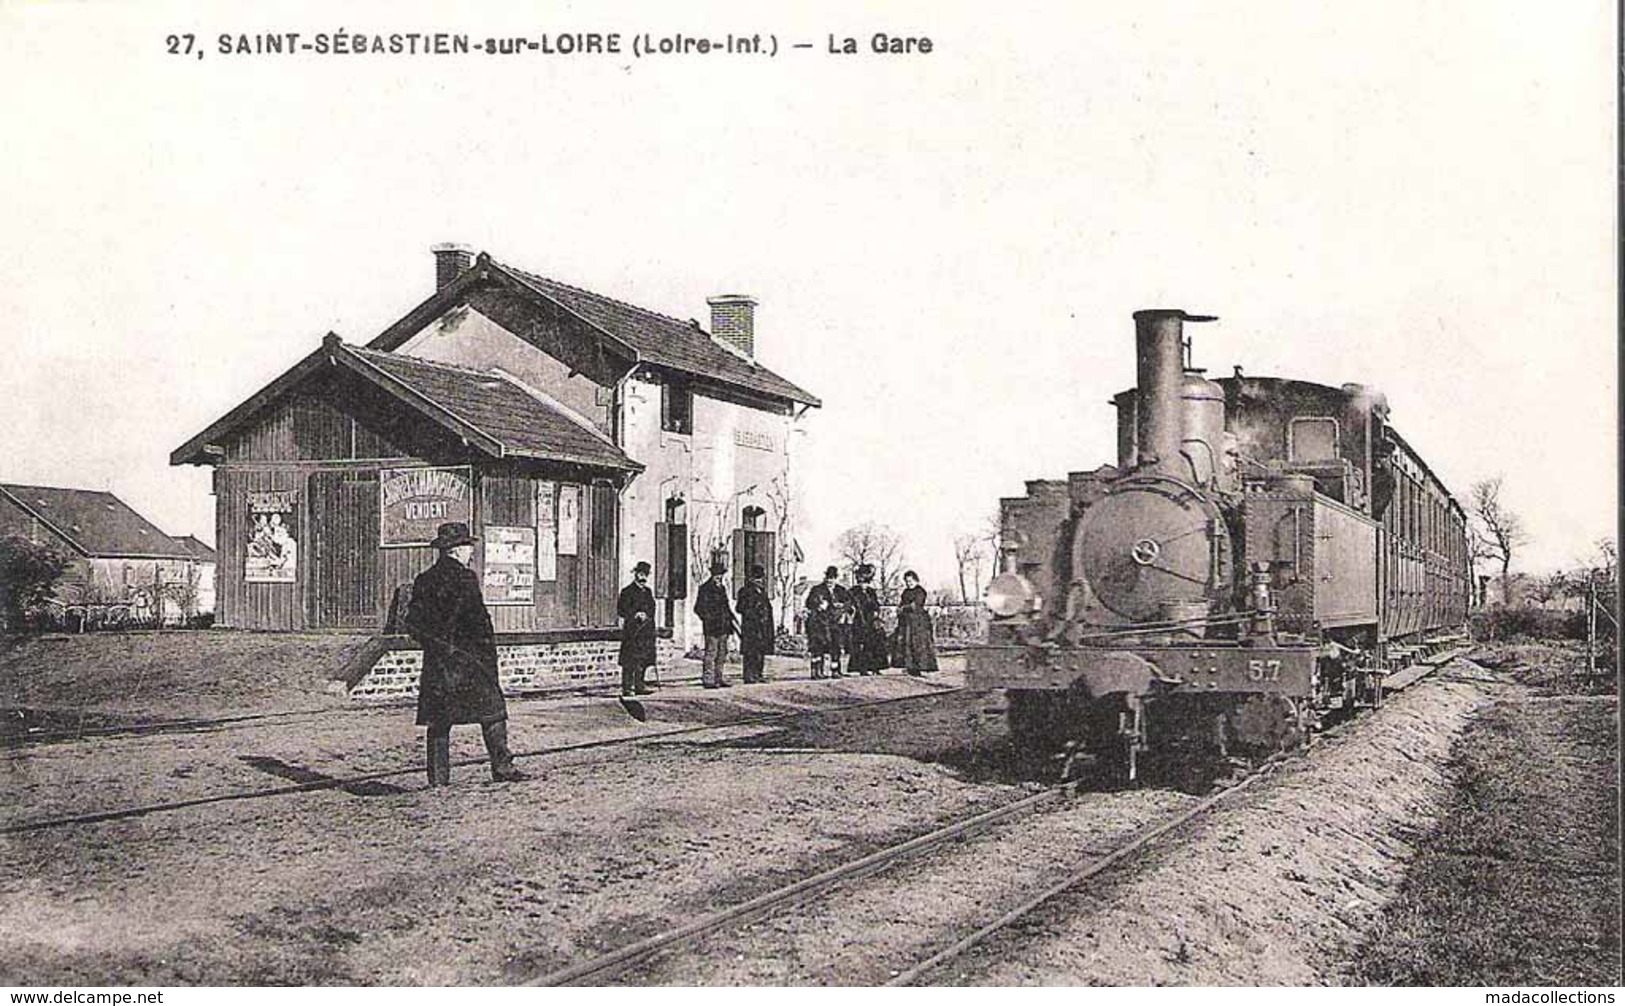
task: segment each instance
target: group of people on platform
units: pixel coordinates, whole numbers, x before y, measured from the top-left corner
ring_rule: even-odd
[[[479,724],[495,782],[515,782],[527,777],[515,767],[508,740],[506,703],[500,685],[494,628],[471,563],[476,539],[465,522],[441,523],[431,545],[438,553],[436,563],[415,578],[405,608],[404,627],[423,647],[416,722],[426,730],[426,766],[430,787],[449,786],[451,773],[450,735],[453,724]],[[807,597],[806,626],[814,678],[877,674],[886,666],[899,666],[914,675],[938,669],[925,593],[913,571],[906,573],[895,633],[888,640],[880,620],[880,599],[873,585],[875,568],[865,563],[854,570],[854,586],[843,587],[833,566]],[[708,688],[729,687],[723,675],[731,636],[740,636],[745,683],[764,682],[765,657],[774,651],[774,616],[764,568],[754,565],[736,595],[737,615],[726,588],[726,564],[715,560],[694,604],[704,630],[703,685]],[[647,561],[634,566],[634,581],[620,592],[622,696],[650,694],[644,673],[656,663],[656,610]]]
[[[887,667],[900,667],[914,677],[937,669],[932,623],[926,607],[926,594],[913,570],[904,574],[905,587],[899,600],[896,631],[888,638],[880,619],[881,600],[873,584],[875,573],[873,565],[863,563],[854,569],[854,585],[848,588],[839,583],[837,567],[826,568],[823,581],[809,591],[806,603],[806,632],[813,679],[877,674]],[[847,658],[846,670],[842,670],[842,656]]]
[[[888,637],[880,618],[881,600],[873,584],[875,568],[862,563],[853,570],[854,585],[842,586],[836,566],[827,567],[823,581],[810,589],[806,601],[806,632],[813,679],[879,674],[884,668],[896,666],[915,676],[937,669],[932,622],[926,607],[926,594],[913,570],[905,573],[895,632]],[[739,636],[746,684],[765,682],[765,659],[775,648],[774,615],[764,567],[754,565],[736,594],[737,611],[729,599],[726,564],[719,559],[710,564],[710,577],[700,586],[694,608],[703,630],[702,685],[709,690],[731,686],[723,675],[732,636]],[[622,632],[620,657],[622,697],[650,694],[645,671],[656,662],[655,599],[647,581],[652,568],[645,561],[634,566],[634,581],[619,594],[618,609]]]

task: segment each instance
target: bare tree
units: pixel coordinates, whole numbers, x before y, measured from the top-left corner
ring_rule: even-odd
[[[835,540],[835,550],[849,572],[866,562],[876,568],[876,585],[883,597],[891,597],[901,577],[903,559],[901,540],[897,532],[888,526],[870,521],[844,530]]]
[[[787,632],[793,604],[792,594],[798,575],[801,557],[789,532],[794,499],[788,471],[772,478],[764,493],[772,509],[775,529],[775,550],[773,576],[776,595],[780,600],[778,629]]]
[[[983,556],[983,540],[974,534],[960,534],[954,539],[954,552],[957,568],[958,583],[961,603],[970,604],[970,590],[972,585],[980,594],[980,566]],[[967,573],[970,577],[969,586],[967,582]]]
[[[1002,511],[996,507],[983,521],[981,533],[981,540],[986,549],[988,560],[989,580],[1000,573],[1000,550],[1002,527]]]
[[[730,502],[719,502],[704,506],[697,501],[690,501],[690,532],[691,574],[702,580],[708,574],[711,563],[716,560],[729,562],[731,546]]]
[[[1511,565],[1517,552],[1529,539],[1520,516],[1509,509],[1501,499],[1503,477],[1499,476],[1474,483],[1469,490],[1468,509],[1469,516],[1471,556],[1475,566],[1480,561],[1492,562],[1498,568],[1503,604],[1511,603]]]

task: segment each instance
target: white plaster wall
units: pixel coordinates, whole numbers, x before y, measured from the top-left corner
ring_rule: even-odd
[[[665,500],[682,494],[691,535],[727,543],[740,524],[742,509],[754,505],[767,511],[763,529],[777,530],[776,505],[768,494],[774,478],[795,478],[791,454],[795,438],[792,418],[695,394],[692,435],[673,434],[660,430],[660,385],[634,378],[623,385],[623,450],[647,467],[622,494],[621,580],[628,583],[632,566],[640,560],[654,562],[654,524],[665,519]],[[691,608],[699,585],[707,577],[702,558],[690,553],[689,596],[679,603],[674,637],[682,649],[699,645],[702,633]],[[794,506],[786,534],[794,538]],[[730,587],[738,588],[731,570]],[[739,443],[742,439],[763,447]],[[792,487],[792,500],[800,494]]]
[[[611,434],[611,392],[582,374],[572,375],[569,367],[467,305],[453,308],[412,337],[395,351],[402,355],[484,371],[498,367],[577,412],[606,434]]]

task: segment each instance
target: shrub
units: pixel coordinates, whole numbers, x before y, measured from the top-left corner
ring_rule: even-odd
[[[989,613],[983,606],[976,604],[946,606],[932,610],[934,637],[938,644],[961,645],[976,642],[986,642]]]
[[[38,607],[52,598],[56,582],[69,564],[68,558],[50,547],[16,535],[0,536],[0,627],[19,630],[25,626],[25,614],[29,609]]]
[[[805,657],[809,654],[806,636],[793,634],[785,629],[781,628],[776,631],[775,646],[775,653],[782,656],[799,657]]]
[[[1468,621],[1474,638],[1483,642],[1519,638],[1550,640],[1585,640],[1587,635],[1587,617],[1585,611],[1556,610],[1534,607],[1513,606],[1489,608],[1473,613]],[[1610,643],[1615,635],[1613,627],[1605,616],[1599,615],[1597,621],[1599,639]]]

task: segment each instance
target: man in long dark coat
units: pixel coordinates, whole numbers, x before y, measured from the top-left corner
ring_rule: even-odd
[[[748,581],[740,588],[737,598],[737,608],[740,625],[740,637],[745,683],[760,683],[765,681],[765,656],[773,652],[775,639],[772,603],[765,585],[766,571],[761,565],[751,567]]]
[[[806,633],[811,664],[811,676],[815,679],[842,676],[840,663],[842,654],[841,619],[847,600],[847,592],[837,581],[839,573],[835,566],[826,568],[824,581],[811,588],[805,600],[806,616]]]
[[[704,653],[702,667],[702,684],[707,688],[720,688],[729,687],[723,675],[729,647],[729,637],[738,633],[738,627],[725,584],[726,564],[715,559],[710,566],[711,578],[704,582],[699,589],[694,610],[701,620],[704,637]]]
[[[646,669],[656,663],[656,647],[655,600],[648,583],[651,568],[648,562],[640,561],[633,568],[634,581],[620,592],[617,609],[621,624],[621,640],[619,662],[622,672],[622,697],[652,694],[644,679]]]
[[[439,551],[438,561],[414,580],[405,628],[423,646],[423,666],[419,688],[416,724],[427,727],[427,766],[430,787],[450,785],[450,730],[453,724],[479,723],[489,757],[494,781],[517,781],[526,777],[515,768],[507,740],[507,710],[498,679],[497,653],[492,622],[484,603],[476,574],[468,567],[475,539],[464,522],[442,523],[431,546]]]

